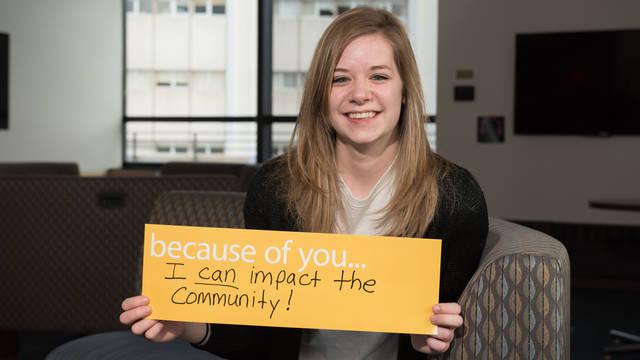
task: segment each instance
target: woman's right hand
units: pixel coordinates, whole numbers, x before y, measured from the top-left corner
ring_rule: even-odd
[[[185,336],[186,323],[182,322],[157,320],[145,318],[151,314],[151,309],[148,305],[150,300],[144,296],[135,296],[125,299],[122,303],[122,308],[124,311],[120,316],[120,322],[131,327],[131,331],[137,335],[143,335],[148,339],[155,342],[167,342]]]

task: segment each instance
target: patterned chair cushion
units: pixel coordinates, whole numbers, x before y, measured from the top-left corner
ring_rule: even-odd
[[[560,242],[540,232],[502,220],[491,218],[487,242],[479,268],[463,292],[459,302],[463,310],[464,325],[457,331],[450,350],[439,358],[454,359],[569,359],[570,301],[570,270],[567,252]]]

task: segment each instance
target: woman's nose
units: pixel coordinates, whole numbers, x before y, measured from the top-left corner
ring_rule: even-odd
[[[351,97],[350,101],[355,104],[361,105],[371,100],[371,93],[369,88],[369,84],[365,81],[359,80],[353,81],[353,87],[351,93]]]

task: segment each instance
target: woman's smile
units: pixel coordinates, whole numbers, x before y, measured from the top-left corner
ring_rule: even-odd
[[[371,122],[380,112],[372,111],[368,111],[366,112],[350,112],[344,115],[350,120],[348,121],[350,121],[356,124],[363,124]]]

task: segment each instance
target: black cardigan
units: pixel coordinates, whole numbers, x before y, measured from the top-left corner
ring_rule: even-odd
[[[455,302],[458,298],[477,267],[486,239],[488,224],[487,210],[483,194],[477,182],[467,170],[449,162],[449,171],[439,179],[439,195],[435,216],[423,237],[442,239],[442,257],[440,287],[440,302]],[[297,359],[299,351],[301,329],[268,327],[225,325],[213,325],[211,339],[199,348],[229,359]],[[277,158],[262,165],[252,180],[247,195],[244,209],[245,227],[251,229],[293,231],[297,230],[292,216],[286,212],[286,205],[281,194],[279,175],[286,170],[286,165],[282,158]],[[398,355],[398,359],[419,359],[427,357],[413,349],[408,335],[401,335]]]

